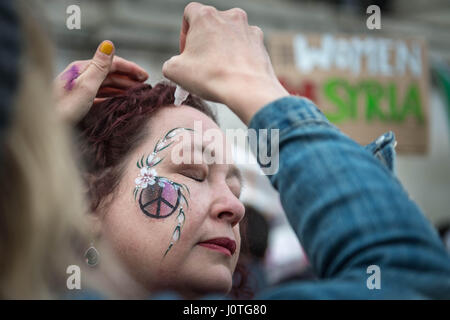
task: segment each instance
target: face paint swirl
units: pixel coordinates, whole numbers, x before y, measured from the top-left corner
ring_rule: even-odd
[[[137,162],[137,166],[140,170],[139,176],[135,179],[134,198],[138,203],[141,210],[147,217],[158,219],[163,219],[168,217],[177,212],[176,224],[168,247],[164,254],[164,258],[172,247],[180,238],[182,229],[186,218],[183,208],[183,203],[188,207],[188,202],[185,193],[189,194],[189,190],[187,186],[158,175],[155,167],[165,159],[158,157],[159,153],[167,148],[174,143],[173,138],[184,130],[193,131],[193,129],[185,128],[173,128],[161,139],[156,144],[152,153],[143,156]]]

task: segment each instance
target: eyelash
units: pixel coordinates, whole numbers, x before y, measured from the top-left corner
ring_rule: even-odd
[[[188,170],[183,170],[179,173],[182,175],[197,182],[201,182],[205,181],[207,175],[197,169],[186,169]]]
[[[200,183],[205,181],[206,179],[207,178],[199,179],[193,176],[188,173],[179,173],[182,175],[190,179]],[[242,186],[241,185],[240,192],[237,193],[233,192],[233,193],[236,197],[237,198],[239,199],[241,195]]]
[[[200,182],[202,182],[206,179],[200,179],[184,174],[182,175],[184,176],[195,181]]]

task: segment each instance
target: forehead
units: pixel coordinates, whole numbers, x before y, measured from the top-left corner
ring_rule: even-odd
[[[183,105],[181,106],[167,106],[157,111],[148,123],[149,134],[144,144],[143,148],[148,149],[159,141],[166,133],[175,128],[184,128],[193,129],[192,135],[188,133],[192,138],[186,140],[182,139],[181,143],[186,146],[190,145],[194,145],[202,151],[210,150],[205,154],[211,153],[215,155],[215,164],[223,163],[234,164],[234,154],[231,146],[228,142],[224,133],[214,121],[208,116],[202,112],[190,106]],[[168,149],[169,150],[173,149],[173,146]]]
[[[192,128],[193,130],[195,124],[199,125],[201,122],[201,127],[203,132],[210,129],[214,129],[219,130],[222,136],[224,135],[216,123],[212,119],[202,112],[190,106],[183,105],[181,106],[169,106],[159,109],[149,122],[152,137],[156,134],[163,134],[167,131],[173,128],[178,127]]]

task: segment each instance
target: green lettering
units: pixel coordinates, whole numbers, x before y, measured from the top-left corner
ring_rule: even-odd
[[[396,122],[400,122],[401,121],[399,112],[397,106],[397,88],[395,84],[391,83],[390,83],[388,88],[389,94],[389,108],[391,119],[392,120]]]
[[[386,116],[383,112],[380,107],[380,101],[384,95],[384,91],[382,87],[378,82],[374,81],[363,81],[360,86],[361,90],[366,93],[366,119],[369,123],[376,118],[378,118],[382,121],[388,120]]]
[[[325,97],[337,107],[336,112],[324,112],[325,116],[332,122],[336,123],[341,122],[348,117],[355,119],[357,118],[356,99],[357,92],[350,86],[346,80],[340,79],[330,79],[325,83],[323,88]]]
[[[338,78],[332,78],[324,83],[323,90],[324,95],[331,103],[335,107],[335,111],[324,111],[325,115],[332,123],[338,123],[348,119],[358,120],[358,94],[361,93],[365,96],[365,118],[367,122],[371,122],[375,120],[385,121],[403,122],[407,116],[413,115],[419,123],[424,123],[424,117],[420,97],[420,93],[417,83],[410,84],[404,97],[403,103],[400,108],[400,103],[397,99],[397,87],[395,83],[391,83],[384,87],[382,84],[374,80],[363,81],[354,86],[350,85],[347,80]],[[383,101],[386,102],[387,110],[383,110]]]
[[[416,83],[412,83],[409,87],[406,94],[400,116],[401,122],[405,119],[407,115],[411,113],[416,119],[420,123],[424,123],[424,118],[421,105],[419,90]]]

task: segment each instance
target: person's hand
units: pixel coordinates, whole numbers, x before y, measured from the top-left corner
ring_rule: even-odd
[[[247,124],[255,113],[266,104],[278,98],[289,95],[277,79],[263,41],[263,34],[260,28],[248,25],[246,12],[237,8],[226,11],[219,11],[212,7],[193,2],[185,7],[180,37],[180,55],[175,56],[165,62],[162,69],[164,76],[178,84],[188,91],[205,99],[226,104]]]
[[[122,94],[129,88],[143,82],[148,79],[148,74],[140,67],[136,64],[114,55],[115,48],[111,41],[105,40],[100,44],[91,60],[76,61],[69,64],[63,72],[55,78],[54,87],[54,92],[57,110],[63,119],[73,124],[79,121],[89,110],[93,104],[99,103],[106,98]]]

